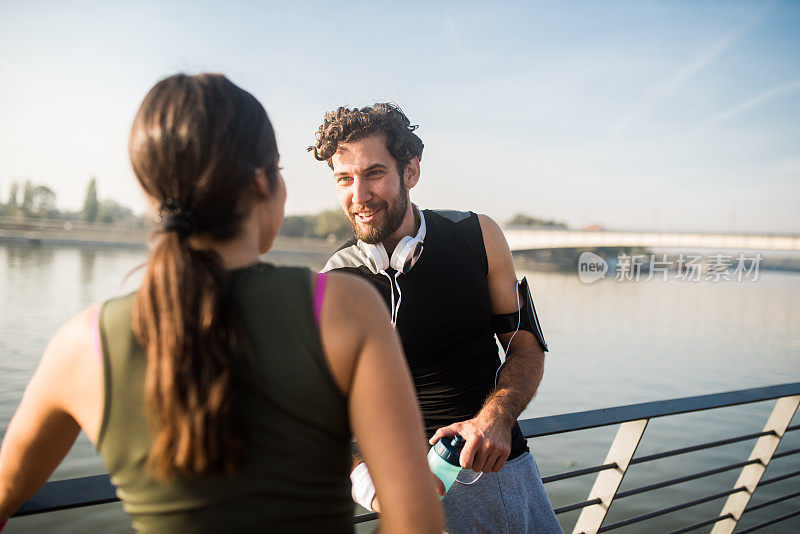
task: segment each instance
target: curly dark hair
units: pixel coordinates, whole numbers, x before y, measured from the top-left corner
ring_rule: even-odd
[[[398,169],[401,175],[406,165],[415,157],[421,159],[424,146],[423,142],[414,132],[419,126],[411,125],[410,121],[395,103],[377,103],[372,106],[367,106],[360,109],[340,107],[334,111],[326,113],[323,124],[319,128],[316,134],[317,144],[308,147],[308,151],[313,151],[315,158],[320,161],[327,161],[329,166],[333,168],[331,157],[336,153],[340,143],[357,141],[377,133],[386,134],[386,145],[388,150],[398,163]]]

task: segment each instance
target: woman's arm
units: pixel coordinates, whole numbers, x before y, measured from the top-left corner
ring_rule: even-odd
[[[421,417],[413,387],[399,340],[391,326],[385,305],[375,289],[366,282],[355,277],[336,273],[329,273],[326,295],[323,301],[320,329],[323,344],[333,376],[342,390],[348,395],[351,426],[367,464],[381,503],[381,532],[443,532],[443,519],[441,506],[434,490],[435,485],[426,460],[426,450]]]
[[[91,326],[96,308],[90,308],[67,322],[54,336],[46,349],[37,369],[26,388],[22,400],[9,425],[0,450],[0,524],[9,517],[43,485],[71,448],[81,428],[78,421],[91,418],[91,413],[96,415],[94,424],[87,425],[87,433],[94,442],[102,406],[102,367],[93,348]]]

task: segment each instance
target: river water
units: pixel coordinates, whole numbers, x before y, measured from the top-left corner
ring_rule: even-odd
[[[761,271],[756,281],[691,282],[682,280],[620,281],[605,279],[588,285],[581,282],[576,273],[527,272],[540,318],[551,350],[547,357],[545,376],[537,396],[522,417],[533,417],[798,381],[800,377],[800,274]],[[141,272],[124,277],[147,257],[143,249],[40,246],[0,244],[0,429],[2,436],[50,337],[64,321],[89,304],[136,288]],[[636,453],[640,455],[761,431],[775,401],[652,420]],[[531,440],[530,444],[543,476],[601,464],[617,429],[609,427]],[[623,482],[621,491],[746,460],[754,441],[749,441],[631,467]],[[5,532],[131,532],[129,522],[119,503],[10,520]],[[731,489],[739,472],[735,470],[613,502],[606,524]],[[621,532],[665,532],[718,515],[724,498],[617,530]],[[51,480],[105,473],[106,469],[83,434]],[[555,508],[586,499],[595,477],[587,476],[546,485]],[[739,529],[799,509],[800,499],[796,498],[745,515]],[[318,269],[326,258],[313,254],[273,252],[265,259],[280,264],[303,264]],[[751,504],[800,490],[800,477],[759,488]],[[766,471],[765,478],[799,470],[800,454],[775,460]],[[799,532],[800,518],[770,526],[765,532]],[[777,451],[800,448],[800,431],[787,434]],[[563,527],[569,532],[579,512],[560,515]]]

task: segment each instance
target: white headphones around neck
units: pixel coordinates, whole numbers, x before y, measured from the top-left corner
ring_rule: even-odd
[[[383,243],[371,244],[358,240],[357,245],[362,254],[365,263],[373,273],[377,274],[384,271],[390,267],[403,274],[408,273],[420,257],[423,249],[423,242],[426,235],[426,225],[422,211],[412,204],[420,217],[420,227],[416,235],[403,237],[395,248],[390,259]]]

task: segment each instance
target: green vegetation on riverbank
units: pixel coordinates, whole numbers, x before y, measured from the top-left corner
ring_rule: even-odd
[[[128,227],[145,227],[145,220],[144,216],[137,216],[130,208],[123,206],[114,200],[98,198],[96,179],[91,177],[88,185],[83,207],[80,211],[60,210],[57,206],[57,195],[48,185],[34,184],[31,180],[27,180],[20,186],[19,182],[12,182],[9,188],[7,201],[0,203],[0,216],[13,219],[38,221],[47,220],[56,220],[64,222],[95,224],[95,223],[124,225]]]

